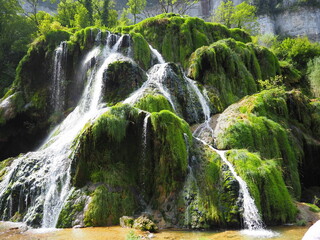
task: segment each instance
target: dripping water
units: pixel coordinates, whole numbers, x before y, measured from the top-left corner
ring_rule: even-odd
[[[19,208],[21,203],[24,202],[26,213],[23,220],[30,224],[39,224],[34,222],[39,213],[43,212],[42,225],[43,228],[55,227],[64,202],[67,198],[69,194],[71,186],[70,182],[71,178],[70,174],[71,162],[70,156],[72,151],[71,144],[79,132],[87,122],[107,110],[100,105],[101,92],[103,81],[103,73],[111,63],[124,57],[116,52],[120,43],[116,42],[110,48],[108,44],[101,52],[96,47],[85,57],[85,62],[89,62],[93,58],[97,58],[96,62],[88,79],[85,89],[77,107],[68,116],[63,122],[54,129],[41,147],[36,151],[27,154],[14,160],[0,185],[0,210],[4,212],[3,217],[9,220],[15,212],[12,212],[13,206],[11,205],[13,196],[10,192],[18,188],[28,193],[25,197],[19,196]],[[61,68],[55,68],[58,72],[62,70]],[[107,39],[107,42],[111,43],[111,39]],[[109,34],[110,38],[116,35]],[[58,76],[60,73],[54,73]]]
[[[65,68],[67,57],[67,43],[64,41],[55,49],[54,54],[54,65],[52,81],[53,82],[52,87],[52,95],[51,99],[53,107],[55,111],[60,111],[60,112],[64,110],[65,92]]]

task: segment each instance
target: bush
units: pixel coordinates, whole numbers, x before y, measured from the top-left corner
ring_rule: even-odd
[[[308,68],[307,72],[309,81],[310,83],[311,91],[315,97],[320,97],[320,57],[318,57],[311,60],[308,63]]]

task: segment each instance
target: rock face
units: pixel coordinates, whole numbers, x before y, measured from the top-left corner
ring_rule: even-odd
[[[244,197],[240,193],[240,184],[225,159],[232,163],[236,172],[245,181],[263,220],[268,224],[278,224],[294,221],[297,212],[291,198],[299,199],[302,185],[312,188],[311,183],[320,184],[318,177],[306,175],[319,171],[318,149],[320,119],[319,100],[312,101],[298,90],[285,91],[283,87],[275,86],[271,89],[260,91],[259,79],[264,80],[282,73],[284,68],[272,52],[250,42],[250,36],[238,29],[230,30],[219,24],[206,23],[199,19],[170,14],[148,19],[136,25],[119,29],[119,35],[98,29],[85,29],[73,34],[60,44],[49,39],[60,39],[63,34],[59,30],[34,46],[22,61],[16,83],[8,94],[7,98],[0,103],[1,129],[9,128],[11,121],[18,121],[19,130],[24,127],[18,120],[21,113],[44,124],[41,129],[49,129],[48,117],[54,117],[57,112],[46,100],[51,99],[52,79],[49,65],[43,64],[38,77],[35,63],[57,59],[54,55],[61,46],[67,47],[67,64],[54,69],[64,73],[60,83],[67,83],[64,89],[62,115],[68,114],[68,107],[75,108],[50,135],[45,145],[36,151],[17,158],[4,161],[0,163],[0,214],[4,220],[22,220],[33,226],[40,227],[107,226],[121,223],[154,232],[157,227],[183,227],[190,228],[241,227]],[[219,113],[215,130],[209,136],[218,149],[228,149],[222,155],[193,135],[189,124],[210,123],[210,114]],[[149,46],[149,42],[155,44],[166,60],[174,61],[165,63],[158,52]],[[133,222],[131,218],[119,218],[123,216],[142,216]],[[47,76],[46,81],[41,82],[42,76]],[[143,216],[146,211],[150,218]],[[44,219],[48,225],[43,225]]]
[[[311,40],[320,41],[320,14],[319,1],[302,1],[296,0],[280,1],[262,1],[257,0],[252,3],[258,7],[258,15],[261,33],[269,33],[295,37],[300,36],[308,36]],[[218,8],[222,0],[203,0],[198,4],[188,13],[192,16],[200,16],[206,19],[209,18],[212,11]],[[234,4],[237,5],[243,2],[243,0],[233,0]]]

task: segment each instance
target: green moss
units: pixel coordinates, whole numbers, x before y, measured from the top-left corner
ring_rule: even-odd
[[[159,95],[153,95],[149,94],[139,100],[135,105],[135,107],[139,108],[139,109],[147,111],[151,113],[154,112],[159,112],[162,110],[168,110],[172,112],[173,112],[173,110],[170,104],[167,99],[163,96],[158,94]]]
[[[54,30],[47,32],[44,36],[47,48],[52,51],[63,41],[65,41],[69,40],[70,36],[70,33],[66,31],[62,30]]]
[[[284,78],[285,82],[287,85],[297,83],[299,82],[302,76],[301,77],[301,72],[297,70],[297,69],[293,67],[293,65],[285,61],[279,61],[280,69],[281,69],[281,73]]]
[[[68,198],[60,213],[56,227],[59,228],[69,228],[73,227],[75,220],[77,220],[77,216],[81,215],[85,207],[86,199],[81,196],[81,194],[82,194],[80,190],[76,191],[73,191],[71,195]]]
[[[6,175],[7,171],[7,169],[6,168],[11,165],[12,161],[13,163],[14,158],[9,158],[5,160],[0,162],[0,182],[5,175]]]
[[[272,160],[262,160],[260,156],[256,154],[248,152],[247,150],[232,150],[227,153],[228,160],[234,165],[236,171],[242,179],[244,179],[248,186],[250,194],[253,197],[265,223],[270,224],[280,224],[294,221],[297,213],[297,210],[294,205],[290,195],[283,180],[282,175],[278,161]]]
[[[68,45],[68,46],[70,45],[71,46],[75,44],[75,43],[79,45],[81,50],[88,49],[92,47],[95,41],[95,38],[98,32],[100,31],[102,31],[98,28],[87,27],[76,32],[70,37],[70,41]],[[71,48],[72,50],[72,47]]]
[[[174,14],[163,14],[146,19],[135,25],[128,27],[119,28],[119,31],[126,33],[139,33],[154,47],[160,51],[166,60],[182,64],[185,67],[187,67],[188,60],[191,54],[198,48],[219,40],[230,37],[242,42],[250,42],[251,40],[250,36],[240,29],[234,30],[229,30],[223,25],[205,22],[202,19]]]
[[[131,61],[123,60],[115,61],[109,64],[108,67],[104,73],[104,93],[103,97],[105,102],[109,105],[117,103],[127,98],[131,93],[140,88],[147,78],[145,72],[137,65]]]
[[[191,143],[192,137],[188,124],[171,112],[163,109],[161,112],[155,112],[151,114],[151,120],[155,138],[155,149],[158,161],[156,169],[157,171],[156,181],[161,193],[165,195],[172,191],[177,190],[183,179],[185,177],[188,163],[188,151],[187,146]]]
[[[239,185],[227,166],[216,152],[211,149],[206,147],[204,150],[204,155],[201,157],[203,162],[202,163],[197,171],[196,177],[199,190],[199,203],[197,207],[204,215],[206,224],[211,227],[216,226],[222,227],[231,226],[235,227],[240,225],[238,197],[239,193]]]
[[[140,33],[130,32],[133,42],[134,56],[134,60],[138,62],[141,67],[146,70],[147,69],[150,67],[151,63],[151,50],[150,50],[148,42],[146,41]]]
[[[135,118],[138,114],[137,110],[128,105],[120,105],[113,107],[108,111],[100,116],[93,126],[92,130],[95,142],[98,142],[102,138],[109,138],[117,142],[121,142],[126,135],[126,129],[130,118]]]
[[[229,149],[233,148],[240,149],[245,148],[253,152],[259,152],[263,158],[274,159],[279,159],[283,174],[286,184],[291,187],[290,191],[296,198],[300,198],[301,189],[299,177],[298,166],[299,162],[302,158],[302,154],[301,149],[293,135],[289,131],[289,122],[293,122],[299,115],[292,112],[293,110],[287,104],[287,98],[292,95],[286,93],[280,89],[271,89],[273,90],[264,91],[244,99],[239,103],[233,106],[225,112],[225,116],[230,116],[223,125],[223,129],[218,133],[216,144],[219,149]],[[302,122],[307,120],[300,119]]]
[[[208,96],[216,109],[222,110],[231,104],[237,101],[244,96],[250,94],[257,92],[257,85],[256,81],[262,77],[259,62],[254,50],[255,46],[251,44],[246,44],[230,39],[226,39],[198,49],[193,53],[190,59],[189,70],[189,76],[193,79],[203,84],[209,91]]]
[[[86,226],[103,226],[119,224],[119,218],[124,215],[132,215],[135,208],[134,204],[134,200],[131,195],[129,195],[124,191],[114,191],[110,189],[103,184],[95,189],[92,195],[91,201],[89,204],[88,209],[85,213],[84,220]]]

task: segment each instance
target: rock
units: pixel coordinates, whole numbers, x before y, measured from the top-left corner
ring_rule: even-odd
[[[79,224],[80,225],[76,225],[72,227],[75,229],[84,228],[84,226]]]
[[[135,220],[134,219],[133,228],[138,229],[143,231],[156,232],[158,231],[158,228],[155,223],[146,216],[140,216],[140,217]]]
[[[308,231],[307,231],[302,239],[303,240],[320,240],[320,230],[319,232],[320,226],[320,220],[315,223],[315,224],[310,227]]]
[[[124,216],[120,218],[120,226],[124,228],[132,228],[134,223],[134,218],[132,217],[126,216]]]

